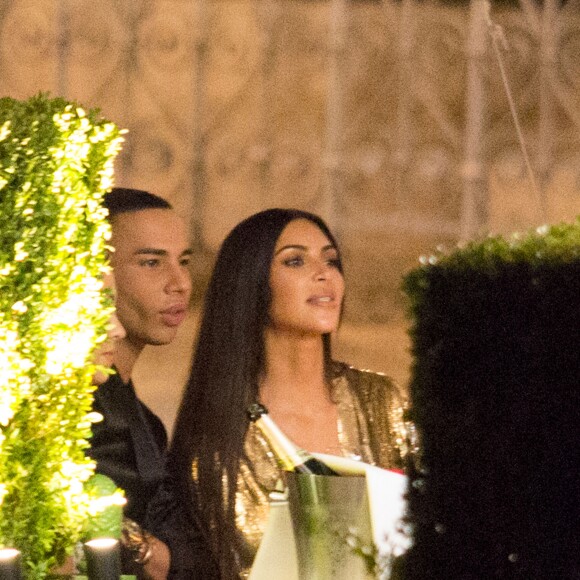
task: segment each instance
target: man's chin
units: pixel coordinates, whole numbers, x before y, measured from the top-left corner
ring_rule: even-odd
[[[97,370],[93,376],[92,379],[92,384],[96,386],[99,386],[103,384],[108,380],[109,376],[109,375],[104,372],[100,370]]]

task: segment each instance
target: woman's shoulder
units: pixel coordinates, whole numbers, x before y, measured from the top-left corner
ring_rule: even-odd
[[[374,371],[367,369],[361,369],[340,361],[333,361],[332,365],[333,379],[344,378],[352,389],[361,397],[365,399],[372,397],[380,396],[392,398],[399,400],[402,406],[403,400],[399,387],[393,379],[384,373]]]
[[[335,376],[339,381],[341,376],[346,382],[350,391],[354,394],[360,403],[362,412],[365,417],[377,464],[386,467],[401,466],[404,458],[410,453],[415,453],[417,449],[416,437],[414,425],[407,417],[407,402],[396,382],[386,374],[358,368],[342,362],[334,362],[334,368]]]

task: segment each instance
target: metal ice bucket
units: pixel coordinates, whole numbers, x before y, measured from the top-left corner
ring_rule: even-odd
[[[372,533],[366,482],[365,476],[322,476],[292,473],[287,473],[287,479],[289,504],[296,543],[299,574],[300,580],[365,580],[374,578],[372,571],[367,570],[367,561],[352,545],[355,538],[358,546],[372,546]]]

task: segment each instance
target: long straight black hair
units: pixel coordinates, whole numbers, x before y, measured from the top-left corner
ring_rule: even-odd
[[[336,240],[320,217],[300,210],[275,208],[263,211],[244,220],[233,229],[221,246],[208,288],[191,372],[180,406],[170,452],[169,468],[177,485],[178,497],[190,508],[190,515],[198,514],[224,578],[238,578],[240,549],[235,523],[235,500],[237,476],[249,422],[246,413],[247,405],[258,400],[258,378],[264,367],[264,329],[267,323],[270,304],[270,270],[276,243],[284,228],[294,220],[305,219],[315,224],[338,250]],[[323,335],[326,372],[330,367],[330,335]],[[192,482],[192,464],[196,465],[196,482]],[[339,253],[339,268],[342,272]]]

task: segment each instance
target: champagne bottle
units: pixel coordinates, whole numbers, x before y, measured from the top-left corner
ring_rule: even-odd
[[[261,432],[270,445],[279,463],[283,470],[314,475],[339,475],[338,473],[303,449],[299,447],[289,440],[276,424],[269,416],[266,407],[258,403],[251,404],[247,411],[249,418]]]

